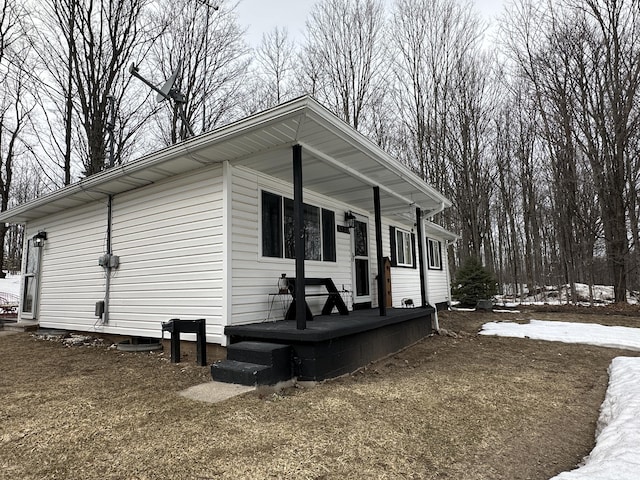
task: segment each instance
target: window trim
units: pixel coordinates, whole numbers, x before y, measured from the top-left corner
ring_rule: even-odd
[[[406,268],[416,268],[416,259],[415,234],[407,229],[390,226],[390,237],[391,259],[391,264],[393,267]],[[404,259],[403,263],[399,261],[400,256],[399,255],[400,251],[399,248],[403,248],[402,257],[409,257]],[[402,234],[402,246],[399,245],[398,240],[398,233]],[[410,246],[410,251],[407,253],[405,247]]]
[[[428,270],[443,270],[442,259],[442,242],[439,240],[427,237],[427,250]],[[436,256],[433,255],[434,252],[437,256],[437,261],[435,263]]]
[[[260,210],[259,214],[260,222],[260,258],[264,260],[290,260],[295,259],[295,256],[288,256],[287,241],[287,204],[293,201],[290,197],[267,189],[260,189]],[[320,258],[312,259],[307,257],[305,250],[305,260],[316,262],[337,262],[337,256],[335,211],[327,208],[305,202],[303,205],[303,210],[313,210],[317,213],[318,225],[318,237]],[[265,255],[264,250],[265,241],[264,214],[264,204],[263,200],[265,194],[278,197],[280,212],[278,220],[280,221],[280,247],[273,249],[278,251],[279,255],[273,256]],[[325,227],[334,229],[330,233],[325,231]],[[326,245],[327,240],[333,241],[333,245]],[[333,219],[328,220],[329,216]]]

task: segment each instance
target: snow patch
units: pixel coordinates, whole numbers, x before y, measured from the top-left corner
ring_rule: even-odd
[[[640,357],[615,357],[609,368],[610,379],[605,399],[601,406],[596,432],[596,445],[580,467],[571,471],[561,473],[550,480],[634,480],[639,478],[640,462]],[[579,343],[640,351],[640,329],[625,327],[616,327],[593,324],[531,320],[529,324],[518,324],[510,322],[492,322],[484,325],[480,334],[557,341],[568,343]]]
[[[550,480],[628,480],[637,479],[640,466],[640,358],[615,357],[609,368],[610,379],[609,385],[599,416],[596,434],[596,445],[581,467],[575,470],[557,475]]]
[[[588,324],[553,321],[544,321],[531,319],[529,324],[521,324],[509,322],[492,322],[484,324],[479,334],[482,335],[511,337],[564,342],[586,344],[604,347],[626,349],[640,352],[640,329],[627,327],[611,326],[605,326],[598,324]]]

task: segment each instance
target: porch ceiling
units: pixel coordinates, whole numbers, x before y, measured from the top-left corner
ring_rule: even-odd
[[[302,97],[290,102],[119,166],[112,168],[0,214],[0,222],[22,223],[100,199],[109,194],[113,195],[154,183],[171,176],[226,161],[253,169],[287,182],[292,182],[292,145],[302,144],[303,180],[305,188],[367,211],[373,211],[373,186],[380,186],[382,213],[407,213],[410,205],[414,204],[426,213],[451,205],[447,199],[378,147],[332,114],[310,97]]]

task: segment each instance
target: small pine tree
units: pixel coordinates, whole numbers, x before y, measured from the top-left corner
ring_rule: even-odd
[[[495,276],[485,268],[477,258],[471,257],[465,261],[463,266],[457,271],[452,286],[452,295],[454,299],[459,301],[463,306],[475,306],[479,300],[485,299],[490,300],[497,292],[497,282]]]

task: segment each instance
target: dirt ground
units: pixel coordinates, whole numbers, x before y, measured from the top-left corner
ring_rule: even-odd
[[[608,382],[607,367],[614,356],[638,356],[638,352],[528,340],[475,335],[484,322],[498,320],[526,321],[530,318],[589,322],[640,327],[640,312],[598,308],[584,311],[503,313],[441,312],[439,324],[453,335],[432,336],[393,356],[370,365],[356,373],[310,387],[296,387],[278,392],[252,392],[214,405],[181,398],[176,392],[209,379],[209,369],[190,362],[170,364],[167,353],[125,353],[103,347],[69,347],[23,334],[0,337],[0,479],[178,479],[259,478],[334,479],[354,478],[463,479],[546,479],[562,471],[574,468],[593,447],[595,424]]]

